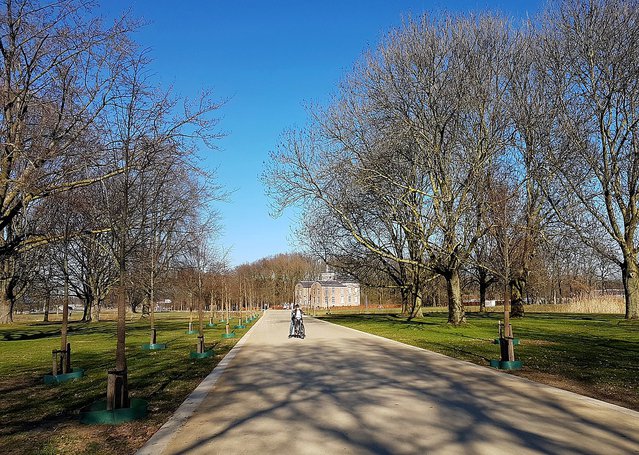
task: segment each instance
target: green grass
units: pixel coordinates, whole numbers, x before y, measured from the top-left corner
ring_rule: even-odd
[[[527,314],[524,318],[512,320],[514,335],[521,339],[521,345],[515,347],[516,357],[524,362],[524,368],[515,374],[639,410],[639,321],[627,321],[617,315],[543,314]],[[447,323],[447,314],[431,313],[408,322],[403,318],[391,315],[336,315],[323,317],[331,322],[378,335],[481,365],[488,365],[489,359],[499,359],[499,346],[491,343],[498,335],[498,321],[502,315],[495,313],[482,314],[474,313],[467,314],[468,323],[458,328]]]
[[[214,347],[215,355],[207,359],[189,360],[189,352],[195,350],[197,335],[187,335],[188,319],[163,314],[157,319],[158,343],[168,343],[168,349],[155,351],[142,350],[141,345],[149,342],[150,329],[148,320],[127,323],[127,345],[128,379],[131,396],[146,399],[149,403],[149,418],[115,427],[105,426],[86,426],[78,423],[78,413],[81,408],[105,397],[107,370],[115,367],[116,322],[84,323],[75,322],[70,325],[69,340],[72,352],[72,366],[86,369],[84,378],[57,385],[44,385],[43,376],[50,373],[52,350],[60,347],[60,323],[19,323],[0,327],[0,422],[0,453],[43,453],[76,453],[107,454],[132,453],[159,427],[250,327],[236,331],[239,337],[232,339],[220,339],[225,327],[205,328],[205,340],[207,347]]]

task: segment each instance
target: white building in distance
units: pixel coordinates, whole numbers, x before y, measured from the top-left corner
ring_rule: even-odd
[[[360,306],[360,284],[352,281],[344,281],[336,279],[335,273],[327,271],[321,274],[320,279],[315,281],[299,281],[295,287],[295,300],[301,307],[314,308],[324,308],[328,309],[338,306]]]

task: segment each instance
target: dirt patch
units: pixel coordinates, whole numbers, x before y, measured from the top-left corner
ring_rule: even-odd
[[[94,454],[115,455],[135,453],[160,427],[170,414],[161,414],[142,421],[116,425],[84,425],[74,420],[48,425],[44,425],[29,431],[19,432],[4,438],[0,446],[1,453],[14,455],[38,453],[47,454]]]
[[[531,370],[525,368],[520,371],[514,372],[513,374],[530,380],[586,396],[634,410],[639,412],[639,398],[634,394],[628,394],[626,389],[621,388],[608,385],[604,387],[572,380],[549,373]]]

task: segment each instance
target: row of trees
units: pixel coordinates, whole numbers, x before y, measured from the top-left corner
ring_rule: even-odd
[[[436,276],[446,281],[450,323],[464,323],[460,276],[463,270],[474,271],[481,287],[500,280],[505,286],[505,300],[512,299],[513,313],[523,315],[523,303],[532,268],[557,251],[554,246],[575,245],[595,252],[604,262],[617,264],[625,288],[626,318],[639,318],[639,269],[636,234],[639,217],[639,80],[639,4],[632,0],[566,0],[553,3],[539,18],[516,27],[508,20],[496,15],[409,19],[400,29],[390,32],[377,49],[365,55],[344,82],[328,108],[312,108],[312,121],[307,129],[286,132],[267,165],[263,176],[277,213],[296,203],[303,207],[300,235],[311,251],[370,284],[392,282],[413,315],[417,314],[430,283]]]
[[[201,301],[206,309],[213,312],[223,310],[228,306],[232,311],[262,308],[294,302],[294,288],[298,281],[317,278],[321,269],[319,263],[307,256],[295,253],[272,256],[231,268],[222,261],[203,267],[183,268],[177,279],[167,281],[164,295],[171,295],[173,309],[197,309],[192,296],[201,295]],[[206,271],[198,277],[200,270]],[[219,254],[211,257],[219,258]],[[201,283],[199,289],[197,283]]]
[[[0,166],[0,322],[11,322],[16,300],[28,290],[32,297],[36,289],[46,302],[66,278],[75,294],[86,302],[85,319],[91,318],[118,282],[133,301],[142,299],[159,275],[167,272],[208,221],[203,207],[213,197],[219,196],[219,190],[196,164],[194,157],[195,138],[208,142],[216,137],[215,120],[209,115],[220,107],[207,92],[194,102],[184,102],[150,83],[147,58],[128,37],[136,24],[124,17],[107,26],[92,17],[86,1],[67,0],[43,5],[28,0],[5,2],[0,17],[0,96],[2,100]]]
[[[64,289],[65,301],[72,291],[86,302],[86,318],[102,304],[111,292],[117,305],[118,315],[115,369],[108,373],[107,409],[129,407],[125,347],[125,318],[128,301],[153,301],[155,283],[198,254],[193,252],[194,245],[199,248],[212,225],[204,207],[212,198],[220,197],[219,189],[198,166],[195,154],[197,146],[210,144],[216,137],[214,112],[221,106],[206,92],[190,103],[154,85],[149,75],[148,58],[129,37],[138,24],[124,16],[107,25],[94,15],[89,2],[82,0],[36,1],[30,0],[4,0],[0,14],[0,226],[0,322],[11,322],[16,300],[27,291],[38,288],[46,301],[54,289]],[[63,314],[62,345],[65,350],[67,304]]]

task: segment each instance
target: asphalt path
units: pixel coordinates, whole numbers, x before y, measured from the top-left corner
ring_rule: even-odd
[[[287,338],[290,312],[269,310],[263,316],[170,420],[138,453],[147,454],[510,454],[639,454],[639,413],[620,407],[427,351],[311,318],[305,318],[307,339]]]

